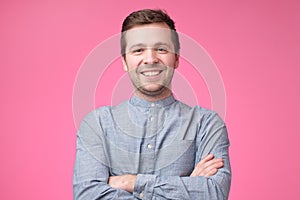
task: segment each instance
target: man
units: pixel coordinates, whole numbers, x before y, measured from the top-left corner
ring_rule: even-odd
[[[78,130],[77,139],[77,151],[73,182],[74,190],[74,198],[87,200],[98,199],[212,199],[227,199],[230,187],[231,174],[228,151],[229,143],[226,128],[222,120],[213,112],[197,106],[192,108],[177,100],[172,96],[171,83],[174,71],[179,66],[179,39],[172,19],[164,12],[160,10],[146,10],[134,11],[124,20],[122,28],[121,47],[122,59],[124,68],[128,73],[135,89],[131,99],[116,106],[106,106],[95,110],[86,116]]]

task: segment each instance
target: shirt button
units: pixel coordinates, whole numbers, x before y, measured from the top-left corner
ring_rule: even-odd
[[[140,198],[143,198],[144,196],[143,192],[142,194],[141,192],[139,195]]]
[[[154,119],[154,117],[150,117],[150,121],[153,121]]]
[[[147,146],[148,149],[151,149],[152,147],[151,143],[150,145],[149,143]]]

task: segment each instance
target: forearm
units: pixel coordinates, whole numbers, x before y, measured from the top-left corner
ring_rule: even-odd
[[[124,190],[113,188],[108,184],[108,177],[109,175],[107,167],[92,157],[86,152],[78,150],[77,153],[77,157],[75,165],[73,182],[74,200],[101,199],[134,199],[132,194]]]
[[[80,200],[113,199],[123,199],[125,200],[134,199],[132,194],[124,190],[113,188],[108,185],[109,171],[109,167],[105,164],[104,159],[100,159],[96,156],[103,152],[100,148],[101,146],[99,145],[99,149],[98,154],[92,153],[91,149],[94,147],[87,145],[90,144],[86,142],[88,137],[83,137],[83,134],[88,134],[91,138],[93,135],[93,131],[86,123],[82,123],[82,124],[78,133],[77,142],[76,158],[75,163],[74,171],[73,184],[74,200]],[[99,143],[98,144],[101,144],[101,141],[95,141]]]
[[[202,176],[194,177],[165,176],[147,175],[138,174],[136,182],[133,195],[140,200],[142,196],[144,200],[145,199],[153,199],[153,197],[159,197],[162,199],[220,199],[218,200],[228,199],[229,188],[230,182],[230,175],[223,177],[219,177],[218,175],[208,178]]]
[[[136,180],[136,175],[130,174],[123,174],[125,175],[114,176],[110,176],[109,179],[108,183],[111,187],[116,188],[127,191],[131,193],[133,193],[134,187]]]
[[[74,196],[74,200],[97,200],[99,199],[104,200],[109,199],[113,200],[113,199],[117,200],[120,199],[129,200],[133,200],[134,198],[132,194],[124,190],[112,188],[108,184],[101,182],[100,182],[93,180],[89,180],[91,181],[86,181],[75,183],[73,185]]]
[[[133,195],[137,198],[142,196],[146,199],[151,199],[154,197],[158,197],[162,199],[211,199],[224,200],[228,199],[231,182],[231,169],[228,151],[229,145],[226,128],[221,124],[220,126],[212,127],[213,130],[206,129],[206,136],[202,138],[202,141],[199,141],[199,148],[196,153],[196,161],[195,165],[197,168],[197,163],[208,154],[213,154],[215,158],[222,159],[222,167],[218,169],[216,174],[207,178],[206,177],[197,175],[193,177],[167,176],[159,175],[147,175],[139,174],[137,177]]]
[[[119,189],[111,187],[108,183],[108,176],[109,176],[107,167],[103,165],[87,155],[82,152],[77,153],[81,159],[77,160],[75,166],[73,182],[74,200],[101,199],[126,199],[124,200],[134,199],[132,194],[124,190]]]

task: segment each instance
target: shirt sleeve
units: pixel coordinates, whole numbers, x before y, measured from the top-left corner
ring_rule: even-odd
[[[111,187],[107,184],[109,176],[109,168],[105,160],[105,151],[99,132],[101,128],[97,122],[95,113],[90,114],[83,120],[77,133],[76,152],[76,156],[73,179],[73,187],[74,199],[77,200],[119,199],[130,200],[134,199],[133,195],[128,192],[123,190],[117,189]]]
[[[222,120],[214,113],[205,117],[200,126],[197,137],[197,149],[195,161],[195,165],[205,156],[211,153],[217,158],[222,158],[224,162],[224,167],[218,170],[216,174],[208,178],[202,176],[194,177],[164,176],[162,175],[138,174],[137,177],[133,195],[138,199],[202,199],[219,200],[228,199],[231,181],[231,171],[228,151],[229,145],[227,130]]]

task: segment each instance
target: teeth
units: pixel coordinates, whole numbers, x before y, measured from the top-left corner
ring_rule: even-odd
[[[161,72],[159,71],[151,71],[147,72],[143,72],[143,75],[148,76],[155,76],[159,74]]]

